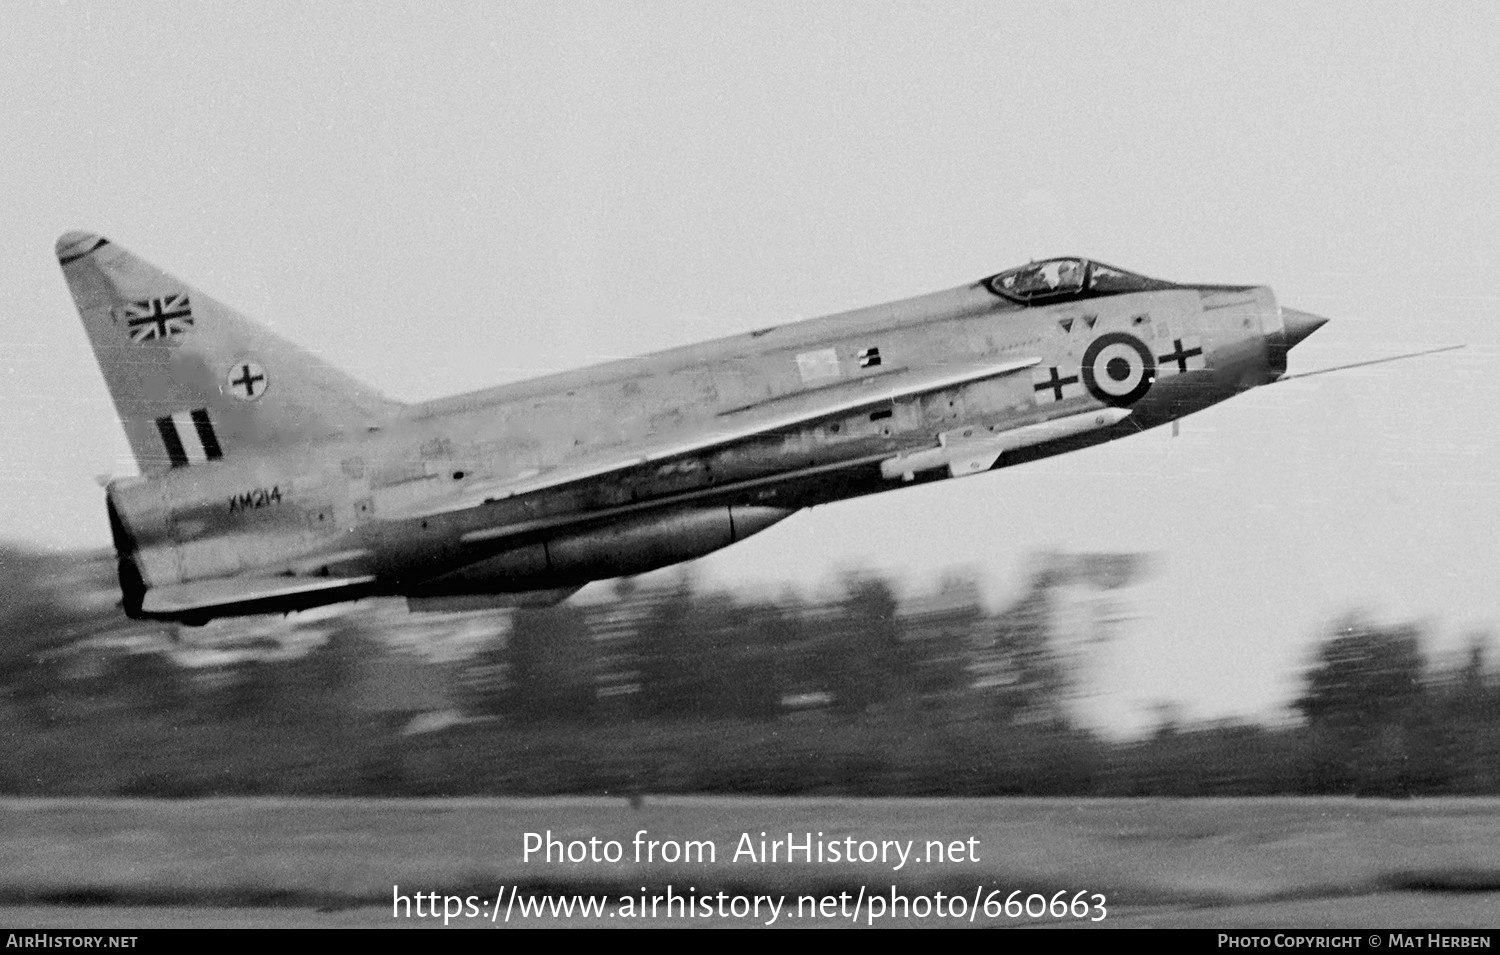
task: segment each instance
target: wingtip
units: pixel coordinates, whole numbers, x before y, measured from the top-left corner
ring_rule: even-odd
[[[56,243],[55,250],[60,263],[65,265],[84,257],[101,247],[108,244],[108,240],[97,234],[81,231],[70,231],[60,236]]]

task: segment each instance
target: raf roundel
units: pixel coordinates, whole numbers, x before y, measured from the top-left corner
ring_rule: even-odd
[[[229,394],[241,401],[253,401],[261,398],[269,386],[269,380],[262,366],[252,360],[241,360],[231,366],[226,376],[225,388]]]
[[[1131,335],[1119,332],[1111,332],[1100,336],[1089,345],[1082,358],[1081,371],[1084,385],[1093,396],[1106,404],[1121,407],[1129,406],[1144,396],[1156,378],[1156,364],[1152,353],[1145,343]]]

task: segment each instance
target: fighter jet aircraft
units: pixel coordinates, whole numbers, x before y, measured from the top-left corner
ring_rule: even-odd
[[[1082,258],[1037,261],[949,290],[415,405],[393,401],[99,235],[71,231],[57,241],[58,258],[142,475],[110,482],[106,496],[126,615],[195,624],[217,617],[287,611],[375,596],[404,597],[415,611],[554,604],[591,581],[636,574],[702,556],[764,530],[803,508],[932,481],[968,476],[1136,434],[1285,376],[1288,352],[1327,320],[1279,305],[1267,287],[1175,284]]]

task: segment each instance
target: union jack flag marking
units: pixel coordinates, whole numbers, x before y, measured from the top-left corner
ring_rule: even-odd
[[[165,340],[172,336],[184,333],[194,324],[188,294],[184,292],[161,297],[127,303],[124,310],[128,331],[132,341],[139,343],[154,340]]]

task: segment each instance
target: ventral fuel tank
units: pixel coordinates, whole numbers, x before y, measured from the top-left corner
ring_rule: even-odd
[[[766,529],[789,516],[793,510],[758,506],[718,506],[687,508],[576,531],[501,552],[489,558],[424,583],[410,595],[421,598],[529,590],[562,587],[591,580],[644,573],[711,553]]]

